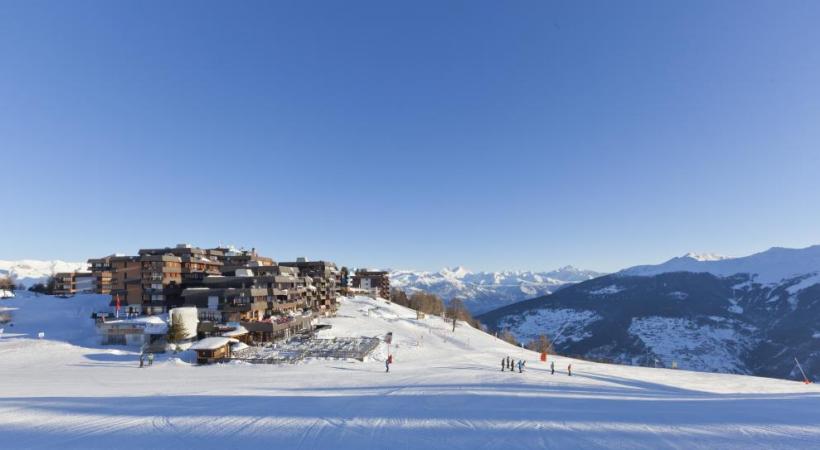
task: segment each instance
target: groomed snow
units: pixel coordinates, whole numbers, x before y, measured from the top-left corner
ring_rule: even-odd
[[[435,317],[416,321],[414,312],[399,306],[365,298],[344,299],[337,318],[321,320],[333,326],[320,337],[374,336],[393,331],[395,363],[384,373],[384,344],[366,361],[315,360],[293,365],[226,364],[194,367],[169,354],[159,355],[151,368],[140,369],[134,348],[95,346],[88,316],[103,300],[104,296],[77,296],[71,299],[25,297],[3,302],[15,315],[0,342],[0,440],[2,448],[216,448],[449,448],[810,448],[820,443],[820,388],[789,381],[741,376],[598,364],[556,357],[557,374],[551,375],[535,354],[507,344],[462,324],[452,334],[450,325]],[[499,371],[502,356],[529,360],[524,374]],[[573,377],[565,375],[568,363],[573,363]],[[46,339],[36,339],[37,331],[45,331]]]

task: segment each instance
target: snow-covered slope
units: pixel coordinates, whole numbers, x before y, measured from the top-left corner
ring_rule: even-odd
[[[539,362],[536,355],[460,323],[455,333],[437,316],[419,320],[411,310],[379,300],[356,298],[342,300],[338,317],[321,320],[333,326],[322,337],[381,336],[392,330],[394,362],[389,373],[384,372],[385,345],[367,361],[314,360],[303,364],[191,366],[170,355],[160,355],[152,368],[138,369],[137,355],[132,348],[94,346],[87,313],[104,305],[104,297],[79,295],[71,299],[23,296],[0,304],[14,309],[13,327],[6,323],[6,335],[0,341],[0,445],[4,448],[200,448],[205,449],[244,448],[563,448],[810,448],[820,442],[820,424],[815,416],[820,404],[820,387],[764,378],[610,365],[550,356],[548,363]],[[499,363],[504,356],[528,360],[524,373],[501,372]],[[547,365],[554,360],[557,374],[551,375]],[[566,368],[571,362],[574,375],[567,377]],[[39,331],[46,332],[43,341],[34,338]]]
[[[724,277],[742,273],[752,275],[753,280],[759,283],[775,283],[788,279],[807,274],[820,272],[820,244],[802,249],[793,249],[777,247],[745,257],[731,258],[712,255],[703,256],[690,253],[681,257],[677,257],[658,265],[647,265],[631,267],[620,272],[625,275],[650,276],[663,273],[678,272],[710,273],[715,275]]]
[[[437,272],[423,272],[402,270],[392,271],[390,275],[391,286],[400,288],[410,293],[414,291],[423,291],[435,294],[447,301],[457,297],[463,300],[468,308],[475,314],[480,313],[519,301],[544,295],[554,292],[565,285],[591,279],[603,274],[593,271],[583,270],[568,266],[549,272],[515,271],[493,272],[472,272],[460,266],[451,269],[447,268]]]
[[[59,260],[20,260],[14,261],[0,260],[0,276],[9,276],[18,284],[22,284],[27,287],[37,283],[45,282],[49,276],[59,272],[68,272],[87,269],[88,265],[84,262],[67,262]]]

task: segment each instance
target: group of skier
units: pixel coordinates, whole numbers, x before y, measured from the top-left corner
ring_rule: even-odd
[[[147,359],[148,366],[152,366],[154,359],[154,354],[152,353],[148,353],[147,355],[143,353],[140,354],[139,363],[139,367],[142,368],[144,367],[146,359]]]
[[[501,365],[501,369],[503,373],[507,368],[511,372],[515,371],[516,365],[519,373],[522,373],[526,365],[526,361],[520,360],[516,361],[507,356],[506,358],[502,358]]]
[[[501,359],[501,371],[509,370],[510,372],[514,372],[517,365],[518,369],[518,373],[522,373],[524,368],[526,367],[526,361],[522,360],[515,361],[508,356]],[[550,365],[550,371],[553,376],[555,373],[555,362],[551,360]],[[572,376],[572,364],[568,364],[567,371],[568,376]]]

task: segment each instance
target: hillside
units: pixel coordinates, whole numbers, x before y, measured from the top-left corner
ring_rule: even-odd
[[[43,283],[52,275],[59,272],[67,272],[86,269],[88,265],[84,262],[67,262],[59,260],[20,260],[14,261],[0,260],[0,276],[7,276],[11,278],[18,284],[22,284],[27,287],[37,283]]]
[[[567,285],[594,278],[603,274],[594,271],[578,269],[571,266],[567,266],[556,270],[544,272],[523,271],[473,272],[462,267],[446,268],[438,272],[400,271],[392,271],[390,275],[391,285],[411,293],[415,291],[423,291],[435,294],[447,301],[457,297],[461,299],[474,315],[526,299],[547,295]]]
[[[820,270],[820,246],[803,249],[773,249],[743,258],[697,258],[687,255],[656,266],[640,266],[565,288],[555,294],[519,303],[484,314],[478,318],[494,330],[509,329],[521,340],[527,341],[541,334],[551,336],[559,352],[630,364],[672,366],[695,370],[748,374],[794,379],[798,376],[793,359],[798,356],[815,380],[820,376],[820,289],[817,275]]]
[[[775,379],[600,364],[551,356],[558,372],[552,376],[534,353],[514,347],[463,324],[454,332],[438,317],[416,320],[414,311],[384,301],[360,298],[343,299],[337,318],[321,320],[333,327],[321,337],[378,336],[393,331],[395,361],[389,374],[384,372],[385,345],[366,361],[315,360],[295,365],[237,365],[193,366],[169,355],[160,355],[153,367],[139,370],[134,348],[96,346],[87,315],[107,302],[105,296],[79,295],[71,299],[25,295],[1,303],[15,315],[0,342],[0,439],[13,448],[268,448],[273,445],[284,448],[535,448],[795,448],[811,446],[820,439],[820,425],[813,415],[820,406],[820,387]],[[529,360],[524,373],[500,372],[500,358],[507,356]],[[573,363],[573,376],[566,376],[567,364]],[[46,339],[33,338],[42,330]]]

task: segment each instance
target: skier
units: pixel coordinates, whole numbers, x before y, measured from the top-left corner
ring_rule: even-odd
[[[512,369],[511,361],[509,356],[507,356],[506,359],[507,368],[510,369]]]
[[[551,371],[551,375],[554,375],[555,371],[554,365],[554,361],[551,361],[550,367]]]
[[[504,372],[506,364],[505,360],[502,356],[501,365],[501,371]]]
[[[389,372],[389,367],[392,362],[392,355],[388,355],[388,357],[385,363],[386,368],[386,372]]]
[[[141,354],[139,360],[139,367],[142,368],[144,367],[144,356],[145,355]]]
[[[568,376],[571,376],[572,374],[572,366],[570,363],[568,366]]]
[[[519,373],[522,373],[523,363],[520,359],[517,364]]]
[[[148,356],[148,366],[152,366],[154,359],[154,355],[153,353],[149,353]]]

